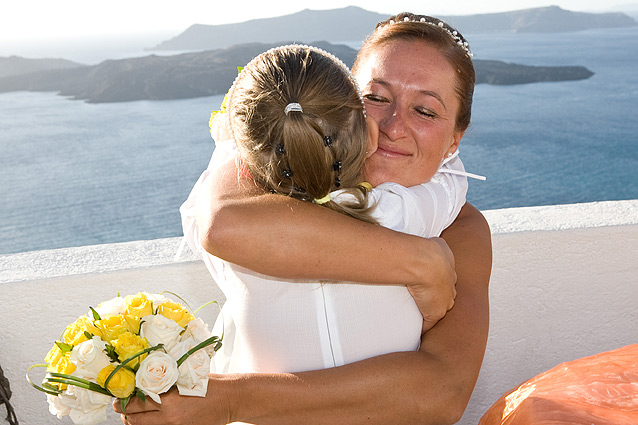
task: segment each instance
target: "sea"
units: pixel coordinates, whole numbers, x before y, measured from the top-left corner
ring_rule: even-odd
[[[218,108],[223,96],[179,100],[92,104],[66,98],[53,93],[16,92],[0,94],[0,255],[28,251],[180,236],[182,232],[178,209],[209,160],[215,145],[208,135],[209,112]],[[638,27],[549,34],[466,34],[476,59],[491,59],[538,66],[581,65],[595,72],[591,78],[579,81],[538,83],[508,86],[480,85],[476,86],[472,123],[461,143],[460,152],[468,171],[488,177],[486,181],[471,181],[467,199],[481,210],[614,200],[638,199]],[[48,54],[90,64],[106,59],[148,55],[146,51],[105,50],[101,58],[99,50],[77,46],[67,56]],[[0,57],[7,55],[0,45]]]

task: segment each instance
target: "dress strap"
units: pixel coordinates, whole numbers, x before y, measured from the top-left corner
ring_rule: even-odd
[[[445,173],[459,175],[466,176],[466,177],[484,181],[485,181],[487,177],[479,175],[463,171],[450,169],[442,169],[438,172]]]
[[[438,172],[464,176],[466,177],[484,181],[485,181],[487,177],[463,171],[449,168],[443,168],[443,166],[454,159],[458,157],[459,153],[458,148],[453,154],[445,158],[442,162]]]

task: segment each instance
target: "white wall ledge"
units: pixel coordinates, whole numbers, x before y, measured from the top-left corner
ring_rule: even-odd
[[[483,211],[493,231],[493,264],[490,285],[490,331],[485,357],[477,385],[460,425],[476,425],[484,412],[505,392],[533,376],[562,362],[636,343],[638,275],[634,256],[638,249],[638,200]],[[40,362],[64,326],[86,311],[88,305],[108,299],[119,293],[174,291],[196,307],[211,300],[224,301],[223,295],[202,263],[187,249],[179,260],[174,259],[182,238],[163,239],[31,252],[0,256],[0,299],[7,301],[0,310],[1,336],[0,361],[13,391],[12,402],[21,424],[58,425],[63,423],[49,413],[44,396],[30,387],[23,377],[29,365]],[[217,314],[217,308],[206,308],[199,316],[211,326]],[[111,411],[107,425],[121,424],[120,418]]]
[[[143,241],[138,241],[27,252],[0,256],[0,283],[24,281],[89,273],[99,273],[111,271],[140,268],[199,260],[186,246],[179,258],[175,258],[183,238],[177,237]],[[546,230],[560,230],[638,224],[638,200],[626,200],[560,205],[489,210],[483,211],[490,225],[493,234]]]
[[[514,208],[482,211],[489,223],[493,234],[520,232],[522,231],[559,230],[600,227],[638,224],[638,200],[625,200],[621,201],[606,201],[586,203]]]

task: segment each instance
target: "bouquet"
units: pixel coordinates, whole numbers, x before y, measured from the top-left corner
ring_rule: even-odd
[[[92,425],[106,420],[106,410],[114,397],[120,399],[123,411],[132,397],[138,397],[143,401],[148,397],[161,404],[160,395],[176,385],[179,395],[206,396],[210,359],[221,346],[221,338],[212,335],[205,323],[184,306],[160,294],[139,293],[134,295],[114,298],[100,304],[68,326],[46,356],[44,364],[33,365],[29,370],[36,367],[46,367],[47,374],[40,386],[32,382],[27,373],[27,378],[33,387],[47,394],[50,412],[59,418],[68,415],[75,424]]]

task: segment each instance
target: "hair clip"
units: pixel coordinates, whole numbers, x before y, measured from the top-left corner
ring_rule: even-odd
[[[283,177],[288,179],[292,178],[293,174],[292,170],[288,169],[284,169],[286,170],[283,170],[282,175]]]
[[[285,149],[283,144],[277,144],[275,148],[275,151],[277,155],[284,155],[285,153]]]
[[[332,165],[333,172],[334,171],[341,171],[342,166],[342,162],[340,161],[335,161]]]
[[[299,103],[291,102],[284,108],[285,115],[287,115],[292,111],[303,112],[303,110],[300,104]]]
[[[330,147],[332,144],[332,140],[330,136],[324,136],[323,141],[324,139],[324,144],[326,147]]]
[[[340,177],[336,177],[334,181],[335,185],[335,187],[339,188],[341,185]]]

